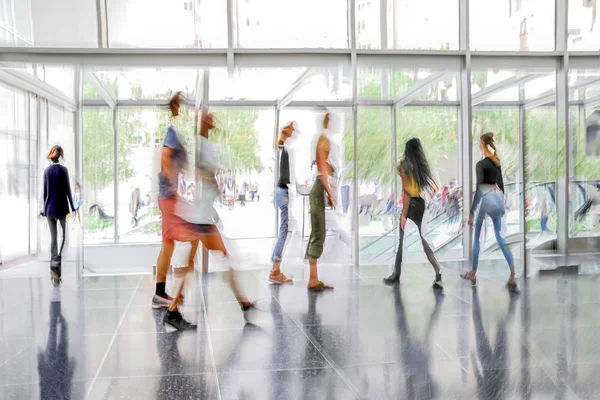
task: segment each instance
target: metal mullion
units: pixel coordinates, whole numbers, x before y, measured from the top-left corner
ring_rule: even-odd
[[[279,132],[280,109],[278,107],[274,107],[275,113],[273,144],[275,147],[274,169],[275,173],[274,174],[273,187],[274,193],[276,192],[279,175],[279,151],[276,145]],[[278,208],[276,203],[273,211],[275,216],[274,221],[274,236],[277,240],[278,236],[279,217]],[[304,237],[302,237],[301,241],[304,242]],[[303,219],[306,217],[303,215]]]
[[[557,194],[557,249],[560,254],[568,255],[568,189],[569,175],[570,149],[568,137],[569,128],[568,113],[568,55],[565,53],[556,75],[556,86],[557,91],[556,96],[556,139],[557,153],[556,162],[557,174],[556,178]],[[564,139],[565,151],[565,168],[562,172],[559,168],[559,157],[558,150],[561,146],[560,139]]]
[[[469,31],[470,27],[469,14],[469,0],[459,0],[459,49],[465,51],[470,51],[470,44]]]
[[[31,108],[31,94],[25,91],[26,101],[26,110],[25,114],[27,117],[26,127],[27,131],[27,141],[28,175],[28,182],[27,187],[28,197],[28,250],[27,254],[31,256],[31,236],[32,232],[31,231],[33,214],[31,211],[31,194],[32,190],[31,186],[32,176],[31,144],[31,114],[30,116]]]
[[[96,8],[97,30],[98,48],[109,48],[108,33],[108,26],[107,7],[106,0],[96,0]]]
[[[398,185],[398,176],[395,172],[395,166],[398,161],[397,156],[397,115],[398,111],[394,106],[390,107],[392,115],[392,129],[393,133],[392,140],[392,176],[394,177],[393,182],[393,191],[394,201],[393,210],[396,211],[397,205],[399,200]],[[398,220],[395,217],[392,220],[394,230],[397,226]],[[394,234],[394,248],[397,248],[396,234]],[[397,214],[394,211],[394,216]]]
[[[74,116],[75,120],[74,128],[75,132],[75,151],[76,155],[75,160],[75,174],[78,182],[83,182],[83,144],[83,111],[82,107],[83,93],[83,75],[84,71],[82,66],[75,66],[74,98],[77,106]],[[81,267],[83,267],[83,240],[84,230],[82,229],[78,237],[77,250],[77,260],[81,262]],[[77,273],[79,277],[80,268],[77,268]],[[83,222],[85,222],[85,217],[83,217]]]
[[[472,201],[472,133],[471,129],[472,119],[471,94],[471,71],[470,54],[466,55],[461,73],[460,86],[460,99],[461,105],[459,123],[459,141],[460,149],[459,154],[463,191],[463,212],[469,212]],[[463,229],[463,258],[469,260],[471,259],[472,240],[471,229]]]
[[[226,8],[227,16],[227,67],[230,74],[233,73],[234,63],[234,55],[233,46],[234,48],[233,39],[233,0],[227,0]],[[241,44],[237,43],[235,44],[238,46]],[[239,26],[235,27],[239,30]]]
[[[569,90],[568,78],[569,68],[569,56],[567,47],[568,31],[568,13],[569,9],[567,0],[555,0],[555,50],[562,53],[556,76],[556,147],[557,151],[556,164],[557,174],[556,179],[557,197],[557,250],[559,254],[568,255],[568,248],[569,234],[568,230],[569,220],[569,166],[572,161],[570,155],[569,124],[568,100]],[[564,171],[559,169],[559,159],[560,155],[558,151],[561,147],[560,139],[564,140],[565,154]]]
[[[350,23],[351,64],[352,74],[352,121],[353,143],[353,188],[352,221],[353,243],[353,259],[355,268],[360,267],[359,240],[358,205],[358,184],[357,153],[358,149],[357,145],[358,125],[358,64],[356,44],[356,33],[355,29],[356,21],[356,0],[349,0],[350,10],[349,9]]]
[[[113,176],[114,194],[113,192],[114,210],[114,219],[113,217],[114,225],[114,235],[113,242],[118,244],[119,240],[118,228],[119,226],[119,202],[118,179],[119,175],[118,170],[118,142],[119,138],[117,126],[117,113],[120,107],[116,106],[113,110],[113,169],[114,171]]]
[[[526,238],[527,234],[526,223],[526,201],[526,172],[525,168],[526,164],[525,157],[526,149],[525,142],[526,118],[524,105],[519,105],[519,112],[518,141],[519,144],[518,171],[519,180],[521,184],[520,213],[519,211],[519,228],[522,235],[522,244],[520,252],[521,260],[523,267],[523,277],[527,279],[527,242]],[[519,88],[519,99],[524,100],[524,86],[520,85]]]
[[[387,33],[387,14],[388,0],[380,0],[380,37],[381,35],[380,44],[380,49],[387,49],[388,47],[387,38],[388,40]]]

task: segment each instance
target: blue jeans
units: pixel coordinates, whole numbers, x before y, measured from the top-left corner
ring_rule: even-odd
[[[492,219],[494,230],[497,242],[507,262],[512,273],[514,273],[514,261],[513,256],[505,240],[501,235],[501,220],[504,213],[504,195],[498,190],[492,190],[481,194],[481,200],[475,223],[475,230],[472,257],[473,259],[473,270],[477,269],[479,260],[480,246],[480,236],[483,223],[487,214]],[[478,188],[477,190],[483,190]]]
[[[275,194],[275,205],[280,209],[279,235],[273,251],[271,262],[274,264],[280,264],[288,233],[288,226],[289,222],[288,215],[289,193],[287,188],[277,187]]]

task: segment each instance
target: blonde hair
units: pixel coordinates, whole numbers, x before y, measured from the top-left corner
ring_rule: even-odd
[[[480,138],[481,142],[490,148],[493,149],[494,153],[493,154],[490,158],[497,167],[499,167],[501,163],[498,154],[496,146],[494,136],[496,135],[492,132],[488,132],[483,134],[482,134]]]

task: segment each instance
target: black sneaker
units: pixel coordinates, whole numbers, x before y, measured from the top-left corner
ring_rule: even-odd
[[[432,285],[433,289],[439,290],[443,290],[443,284],[441,276],[441,274],[437,274],[435,279]]]
[[[190,323],[184,319],[179,311],[171,311],[167,310],[162,323],[169,325],[174,328],[181,331],[190,330],[197,330],[197,325]]]
[[[241,308],[243,312],[244,318],[247,323],[252,323],[256,322],[257,317],[258,313],[258,309],[255,304],[256,303],[250,303],[248,306],[244,306],[240,305]]]
[[[516,282],[516,280],[512,281],[511,283],[511,281],[507,282],[506,287],[508,288],[509,292],[515,294],[519,294],[519,291],[518,286]]]
[[[400,282],[400,275],[396,274],[397,273],[392,273],[390,276],[383,279],[383,283],[388,286],[397,287],[399,286]]]

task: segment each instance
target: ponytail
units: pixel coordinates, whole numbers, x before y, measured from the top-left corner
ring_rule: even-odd
[[[493,132],[488,132],[482,135],[481,136],[481,141],[487,146],[493,150],[493,154],[490,158],[493,163],[498,167],[500,167],[501,163],[497,150],[495,143],[494,134]]]

